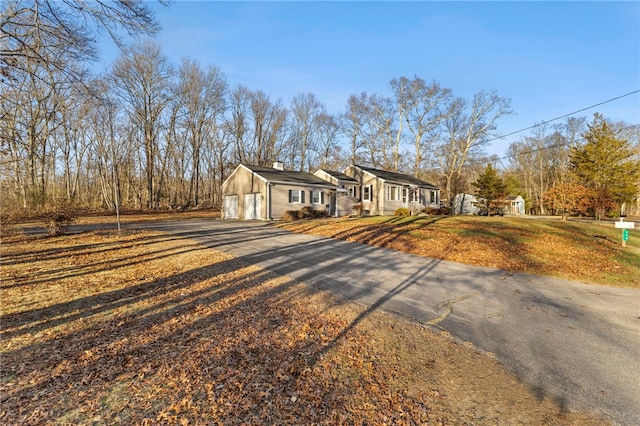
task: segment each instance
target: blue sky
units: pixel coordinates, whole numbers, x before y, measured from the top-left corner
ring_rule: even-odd
[[[274,100],[281,99],[286,106],[297,93],[312,92],[335,114],[342,111],[350,94],[363,92],[390,95],[388,84],[393,77],[417,75],[427,81],[435,80],[458,95],[469,99],[480,90],[497,90],[502,97],[510,98],[515,115],[501,119],[497,133],[506,134],[607,100],[640,89],[640,2],[258,2],[176,1],[166,8],[157,3],[150,3],[164,29],[158,37],[165,53],[176,66],[185,57],[197,60],[202,65],[217,65],[225,74],[231,86],[242,84],[253,90],[262,90]],[[591,117],[596,110],[609,118],[635,124],[640,123],[640,92],[575,115]],[[502,155],[510,143],[528,133],[524,132],[491,143],[488,152]],[[102,59],[108,64],[115,57],[114,49],[105,42]]]

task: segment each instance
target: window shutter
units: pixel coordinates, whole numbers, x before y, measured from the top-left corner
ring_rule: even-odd
[[[290,190],[288,191],[289,197],[289,203],[292,203],[292,190]]]
[[[324,192],[320,192],[320,204],[324,204],[325,202]]]
[[[301,203],[305,203],[305,192],[307,191],[300,191],[300,195],[301,199],[300,201]]]

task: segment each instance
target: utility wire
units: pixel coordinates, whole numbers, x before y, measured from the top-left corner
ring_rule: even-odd
[[[509,136],[547,124],[573,115],[617,100],[640,92],[640,89],[630,92],[607,100],[587,107],[581,109],[558,117],[538,123],[528,127],[502,135],[496,137],[488,140],[486,142],[491,142],[497,140],[502,139]]]
[[[526,149],[515,153],[516,156],[525,155],[533,153],[550,149],[566,147],[569,141],[562,141],[557,143],[549,145]],[[485,164],[488,162],[498,162],[502,163],[502,159],[503,160],[511,159],[512,155],[504,155],[499,157],[495,156],[489,156],[483,159],[479,160],[472,161],[465,163],[468,165],[480,165]],[[620,132],[640,126],[640,122],[639,124],[635,124],[616,130],[615,134],[621,133]]]

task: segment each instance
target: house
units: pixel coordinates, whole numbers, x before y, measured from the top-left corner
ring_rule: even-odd
[[[398,208],[407,208],[413,213],[417,213],[427,207],[434,208],[440,208],[440,192],[439,188],[429,183],[408,175],[355,165],[350,165],[345,169],[344,174],[358,183],[359,194],[357,196],[362,205],[363,211],[373,215],[393,215]]]
[[[352,178],[341,172],[321,169],[314,173],[314,175],[336,186],[338,190],[334,193],[330,194],[329,206],[329,212],[330,216],[338,217],[352,214],[354,205],[359,203],[359,194],[360,187],[359,182]]]
[[[466,193],[460,193],[455,195],[452,208],[455,215],[477,215],[481,210],[482,200],[479,200],[475,195]]]
[[[284,170],[283,163],[275,162],[273,168],[268,167],[240,164],[222,184],[223,205],[221,213],[222,219],[265,220],[280,219],[287,210],[300,210],[307,206],[315,210],[327,211],[330,206],[330,199],[335,196],[338,187],[327,181],[309,173]]]

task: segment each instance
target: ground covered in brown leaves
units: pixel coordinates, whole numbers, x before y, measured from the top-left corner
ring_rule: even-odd
[[[563,412],[553,401],[540,399],[493,360],[444,336],[407,322],[346,303],[294,281],[185,240],[156,233],[130,232],[96,232],[60,237],[12,237],[2,240],[0,403],[1,424],[336,424],[576,424],[603,424],[598,418]]]
[[[625,249],[621,245],[619,229],[614,229],[612,224],[600,224],[554,220],[498,217],[441,216],[415,217],[379,217],[291,222],[280,225],[290,230],[369,244],[398,250],[424,256],[501,269],[508,271],[554,276],[598,284],[640,287],[640,230],[632,235]]]

